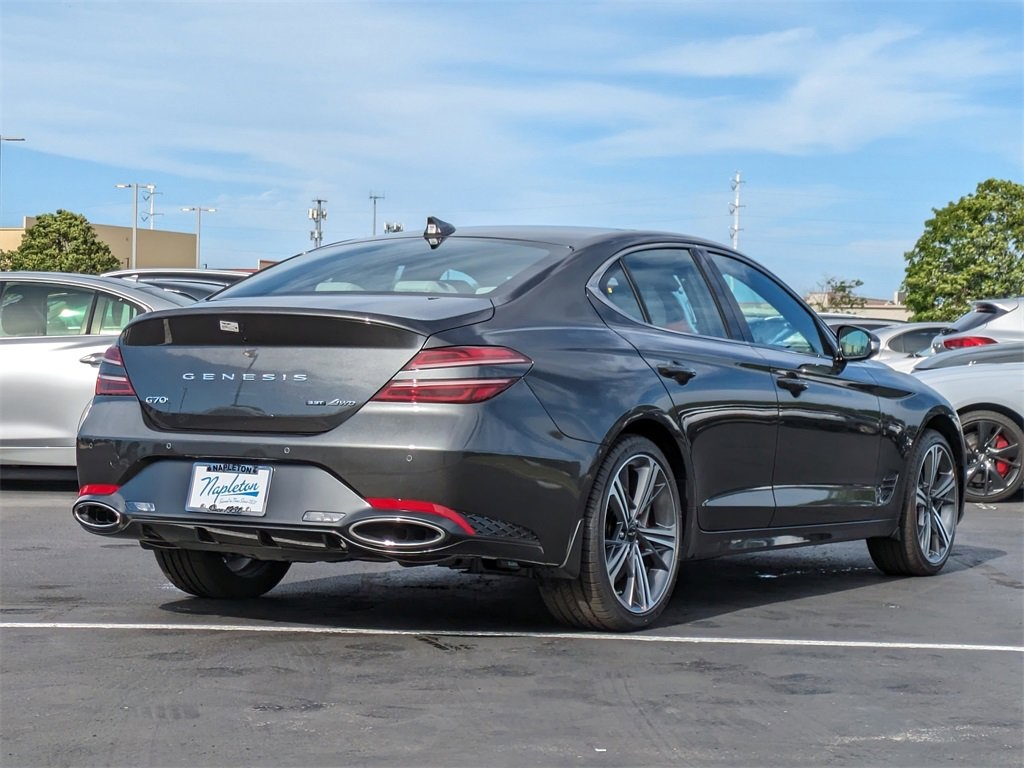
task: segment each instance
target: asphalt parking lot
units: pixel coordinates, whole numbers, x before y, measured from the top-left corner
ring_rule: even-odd
[[[566,631],[549,618],[532,584],[526,579],[470,576],[435,568],[412,569],[356,564],[295,566],[284,583],[263,599],[229,604],[188,598],[165,582],[151,555],[134,544],[87,535],[70,517],[73,488],[57,484],[6,484],[0,492],[0,760],[3,766],[863,766],[1021,766],[1024,754],[1024,505],[1020,498],[997,505],[970,505],[947,570],[930,579],[891,579],[874,570],[862,543],[846,544],[685,564],[673,602],[656,628],[622,637]]]

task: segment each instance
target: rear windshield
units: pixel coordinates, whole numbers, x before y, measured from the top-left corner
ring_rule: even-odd
[[[564,246],[533,242],[470,238],[450,238],[433,250],[422,237],[367,241],[322,249],[295,257],[256,274],[218,294],[217,298],[348,292],[400,293],[428,293],[466,295],[485,295],[522,279],[533,272],[532,268],[550,257],[564,257],[571,250]]]

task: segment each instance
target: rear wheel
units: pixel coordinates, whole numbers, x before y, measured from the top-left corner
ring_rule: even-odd
[[[1024,440],[1024,433],[1018,424],[1003,414],[991,411],[976,411],[962,414],[961,421],[965,443],[968,453],[965,499],[971,502],[994,502],[1003,500],[1013,495],[1021,486],[1024,476],[1022,469],[1022,444]]]
[[[886,574],[923,576],[937,574],[948,559],[953,544],[960,506],[955,459],[947,441],[939,433],[929,430],[924,432],[912,456],[909,466],[911,472],[905,495],[898,538],[873,538],[866,540],[869,552],[876,566]]]
[[[290,567],[290,562],[264,561],[227,553],[187,550],[168,550],[154,549],[154,554],[161,569],[174,586],[183,591],[199,597],[230,599],[240,599],[257,597],[267,592],[280,582]]]
[[[682,528],[679,495],[670,464],[660,450],[648,439],[628,436],[614,446],[599,470],[585,511],[581,571],[576,580],[545,579],[541,581],[541,594],[551,614],[564,623],[587,628],[609,630],[631,630],[647,626],[661,614],[670,599],[677,576]]]

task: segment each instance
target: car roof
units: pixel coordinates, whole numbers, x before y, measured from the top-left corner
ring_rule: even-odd
[[[528,241],[565,246],[575,249],[581,248],[595,240],[612,237],[616,237],[685,242],[713,248],[733,250],[726,245],[702,238],[681,233],[656,230],[645,230],[618,228],[558,225],[490,225],[486,226],[458,226],[452,234],[444,238],[490,238]],[[386,239],[405,239],[422,237],[422,234],[408,231],[401,234],[389,235]],[[334,246],[381,239],[382,238],[360,238],[329,244]]]
[[[142,284],[122,279],[76,273],[32,271],[13,271],[0,273],[0,282],[18,281],[57,284],[102,290],[142,303],[152,309],[159,309],[183,306],[193,303],[191,299],[149,284]]]

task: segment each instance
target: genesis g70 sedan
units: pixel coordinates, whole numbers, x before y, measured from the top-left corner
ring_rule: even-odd
[[[962,510],[964,450],[956,413],[944,399],[919,381],[868,360],[878,343],[866,330],[842,326],[835,335],[796,294],[754,261],[719,244],[668,233],[568,227],[458,228],[431,217],[425,231],[329,245],[288,259],[190,307],[140,316],[127,327],[100,367],[94,401],[78,437],[79,496],[73,515],[91,533],[138,540],[175,586],[192,595],[215,598],[253,598],[275,587],[293,562],[373,560],[529,575],[557,620],[585,628],[626,631],[651,624],[669,601],[682,560],[863,538],[876,565],[887,574],[935,575],[948,559]]]

